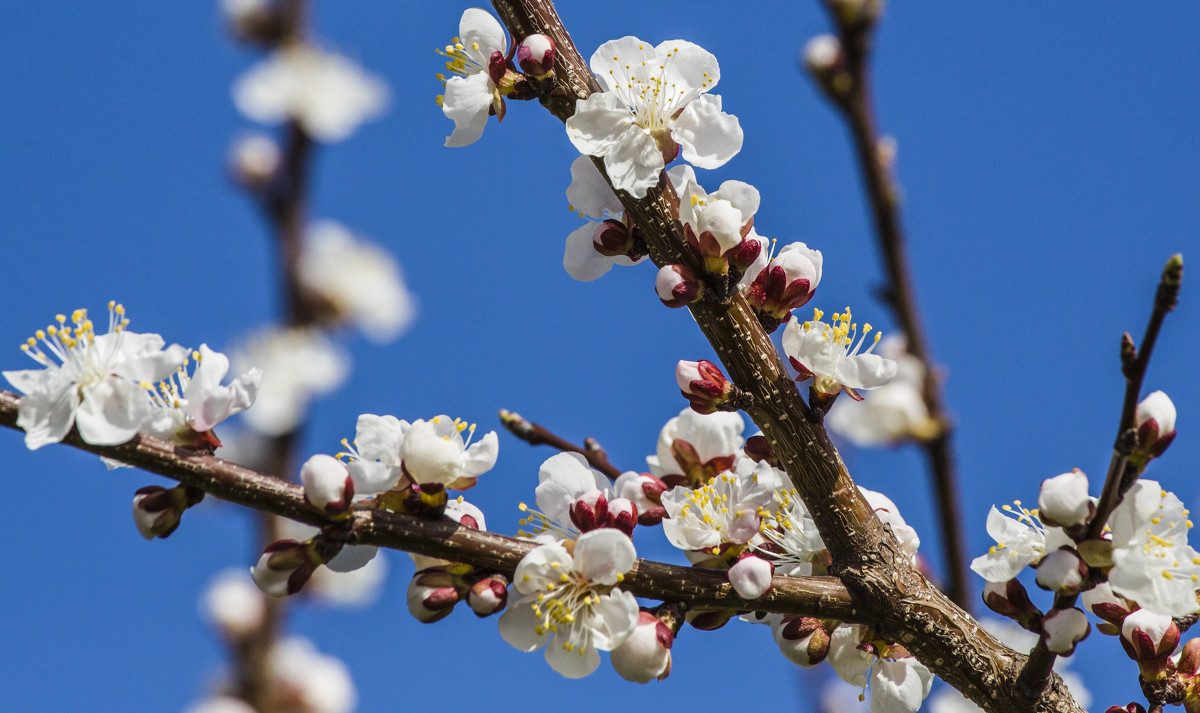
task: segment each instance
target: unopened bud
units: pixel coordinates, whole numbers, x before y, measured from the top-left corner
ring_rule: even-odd
[[[1045,645],[1050,652],[1064,656],[1072,655],[1078,642],[1083,640],[1090,632],[1090,625],[1084,612],[1076,607],[1069,609],[1054,609],[1047,613],[1043,619],[1042,629],[1045,634]]]
[[[1179,642],[1180,631],[1170,616],[1155,613],[1145,609],[1139,609],[1125,618],[1121,631],[1121,642],[1127,654],[1138,663],[1142,677],[1149,681],[1161,680],[1166,674],[1170,656]]]
[[[758,434],[746,439],[743,449],[746,456],[757,462],[766,461],[775,466],[774,454],[769,441],[764,435]]]
[[[1042,613],[1031,601],[1026,590],[1019,580],[1015,578],[1003,583],[985,582],[983,594],[983,599],[987,607],[993,611],[1016,621],[1024,628],[1031,631],[1039,632],[1042,618]]]
[[[1041,587],[1057,594],[1070,595],[1077,594],[1087,576],[1088,568],[1074,549],[1069,547],[1064,547],[1046,555],[1037,565],[1036,583]]]
[[[166,538],[178,528],[183,512],[203,499],[205,493],[196,487],[180,485],[169,489],[162,486],[146,486],[136,491],[132,504],[132,511],[135,523],[140,533],[145,539]]]
[[[625,498],[615,498],[608,504],[608,526],[616,529],[631,537],[634,528],[639,520],[638,509],[633,502]]]
[[[614,489],[619,497],[629,500],[636,508],[638,523],[644,525],[658,525],[667,514],[661,503],[661,496],[669,488],[661,479],[650,474],[630,471],[622,474],[614,483]]]
[[[468,590],[465,598],[468,605],[477,616],[486,617],[499,612],[505,608],[507,602],[508,590],[504,579],[498,575],[479,580]]]
[[[703,287],[692,270],[681,264],[664,265],[659,271],[655,283],[655,290],[661,301],[667,306],[673,308],[683,307],[702,297]]]
[[[738,614],[737,610],[730,609],[720,610],[689,609],[685,615],[685,621],[695,628],[700,630],[709,631],[721,628],[734,616]]]
[[[1124,706],[1111,706],[1105,713],[1146,713],[1145,708],[1136,702],[1132,702]]]
[[[252,191],[261,190],[273,182],[281,167],[282,155],[279,147],[274,140],[262,134],[249,134],[238,138],[230,150],[229,163],[230,174],[236,183]]]
[[[572,523],[582,532],[588,532],[607,525],[608,521],[608,502],[606,497],[600,490],[593,490],[574,500],[569,509],[569,516]]]
[[[1125,619],[1128,615],[1137,609],[1137,605],[1114,593],[1109,583],[1104,582],[1089,590],[1082,593],[1081,598],[1084,607],[1094,615],[1104,621],[1096,626],[1101,633],[1109,635],[1115,635],[1119,634]]]
[[[255,44],[268,44],[279,40],[283,30],[283,23],[276,3],[269,0],[222,0],[222,12],[231,32],[240,41]]]
[[[771,586],[774,567],[772,563],[766,560],[749,553],[745,553],[730,568],[727,572],[727,578],[739,596],[744,599],[751,600],[761,597]]]
[[[538,79],[543,78],[552,73],[554,69],[556,48],[554,40],[550,37],[539,33],[527,36],[518,47],[516,54],[518,65],[525,74]]]
[[[783,655],[794,663],[804,667],[812,667],[822,662],[828,654],[830,642],[830,631],[826,624],[819,619],[808,617],[785,617],[779,623],[770,625],[776,643]]]
[[[670,627],[647,611],[641,610],[634,630],[622,644],[611,651],[610,660],[617,673],[627,680],[640,683],[647,683],[652,680],[662,680],[669,675],[671,668],[671,650],[675,636]]]
[[[301,590],[315,569],[309,541],[303,543],[288,539],[275,542],[268,546],[250,573],[261,591],[271,597],[279,598],[294,594]]]
[[[803,242],[786,245],[757,276],[747,292],[747,299],[762,312],[781,322],[786,320],[792,310],[805,304],[812,298],[821,279],[822,257],[820,251],[809,249]]]
[[[594,249],[603,256],[614,257],[627,255],[633,243],[630,230],[623,222],[613,219],[607,219],[596,224],[592,240]]]
[[[1175,437],[1176,408],[1170,398],[1163,391],[1154,391],[1138,404],[1135,417],[1135,426],[1137,434],[1139,452],[1148,458],[1158,457],[1165,451]]]
[[[1044,480],[1039,491],[1039,507],[1038,516],[1044,524],[1068,528],[1086,524],[1095,512],[1095,507],[1088,494],[1088,483],[1087,476],[1077,468],[1069,472]]]
[[[1190,640],[1184,645],[1179,659],[1176,668],[1179,673],[1186,676],[1192,677],[1200,673],[1200,639],[1195,638]]]
[[[343,513],[350,508],[354,494],[354,483],[346,466],[340,461],[328,455],[319,454],[313,456],[306,461],[301,470],[301,481],[304,489],[305,499],[311,504],[329,514]]]
[[[409,611],[418,621],[425,623],[435,622],[449,615],[459,600],[461,580],[453,575],[437,568],[417,572],[409,584],[407,595],[407,603]]]
[[[731,398],[736,387],[730,382],[715,364],[706,360],[697,361],[679,361],[676,370],[676,378],[682,394],[690,403],[693,410],[702,414],[708,414],[716,411]]]
[[[832,97],[839,98],[848,93],[853,85],[853,78],[846,68],[844,52],[840,41],[832,35],[818,35],[807,42],[803,51],[803,65],[822,89]]]
[[[222,572],[211,582],[202,598],[201,609],[206,619],[228,639],[237,641],[258,631],[265,619],[266,605],[263,595],[246,576],[246,571],[238,569]]]

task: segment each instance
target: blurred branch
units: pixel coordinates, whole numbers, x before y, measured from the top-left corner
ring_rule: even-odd
[[[930,350],[919,310],[900,217],[901,191],[892,174],[890,151],[879,134],[875,119],[868,64],[877,11],[867,0],[854,13],[844,7],[853,3],[824,0],[838,28],[844,65],[837,70],[848,82],[827,94],[840,111],[851,134],[872,212],[878,249],[882,255],[887,276],[886,301],[907,339],[907,351],[922,362],[925,372],[923,399],[930,416],[941,428],[935,437],[920,442],[927,458],[933,482],[950,597],[961,607],[969,611],[974,603],[966,566],[967,558],[952,440],[952,420],[946,411],[941,392],[941,380]]]
[[[735,384],[754,398],[747,411],[766,436],[777,459],[808,508],[833,559],[830,571],[837,575],[880,635],[900,642],[932,671],[988,710],[1009,713],[1029,713],[1031,707],[1015,696],[1015,674],[1024,659],[991,637],[967,614],[924,578],[901,551],[890,531],[884,528],[855,485],[824,428],[802,418],[808,408],[749,304],[736,295],[727,306],[694,303],[688,307]],[[516,41],[534,33],[546,34],[556,42],[556,79],[542,103],[562,120],[571,115],[573,102],[600,89],[549,0],[493,0],[493,4]],[[662,181],[641,200],[617,190],[628,219],[641,230],[655,265],[682,264],[695,270],[701,268],[699,257],[686,242],[677,219],[678,200],[668,181]],[[1081,712],[1060,679],[1054,677],[1053,684],[1031,710],[1062,713]],[[603,161],[593,160],[603,175]]]
[[[578,453],[586,458],[591,467],[599,471],[613,481],[623,472],[608,461],[606,453],[593,438],[585,439],[585,445],[581,447],[563,439],[539,424],[533,423],[511,411],[501,410],[498,415],[505,428],[516,437],[531,445],[548,445],[560,451]]]
[[[134,466],[201,489],[215,497],[269,514],[287,518],[321,528],[345,529],[345,521],[332,518],[305,502],[302,488],[269,474],[258,472],[209,455],[202,455],[145,434],[121,446],[97,446],[85,444],[73,430],[62,443]],[[846,588],[834,577],[774,577],[772,588],[760,599],[749,602],[736,596],[723,571],[698,569],[640,560],[622,581],[622,588],[640,597],[683,602],[691,608],[736,609],[826,617],[853,622],[863,621],[863,615]],[[537,544],[461,526],[447,518],[434,520],[358,506],[352,511],[351,544],[373,545],[445,559],[512,576],[521,558]],[[19,396],[0,389],[0,425],[16,430]]]

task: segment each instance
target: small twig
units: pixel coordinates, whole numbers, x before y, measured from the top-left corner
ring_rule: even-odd
[[[863,16],[851,17],[841,14],[830,0],[826,0],[839,31],[848,75],[852,78],[852,85],[843,95],[831,97],[846,121],[852,137],[872,210],[878,247],[884,260],[888,281],[882,290],[907,340],[907,351],[923,363],[925,371],[923,400],[931,418],[942,426],[940,433],[932,439],[921,441],[932,473],[951,599],[969,611],[974,603],[966,566],[967,560],[952,439],[952,421],[946,412],[941,393],[941,384],[920,317],[899,211],[900,190],[880,150],[880,138],[876,125],[869,81],[868,62],[875,18]]]
[[[591,467],[601,472],[613,481],[623,472],[608,461],[606,453],[593,438],[586,438],[584,447],[578,446],[560,437],[539,424],[533,423],[525,419],[517,413],[501,409],[498,414],[502,423],[509,432],[530,445],[548,445],[560,451],[582,454],[588,461]]]
[[[1128,334],[1124,335],[1121,348],[1123,368],[1127,383],[1111,460],[1101,497],[1089,527],[1086,539],[1099,539],[1109,517],[1137,476],[1136,467],[1132,478],[1128,477],[1132,430],[1142,384],[1157,337],[1167,313],[1173,310],[1177,303],[1182,279],[1183,267],[1181,254],[1170,257],[1163,270],[1149,322],[1140,349],[1131,350],[1132,342]],[[1036,700],[1049,681],[1056,655],[1046,650],[1044,633],[1017,678],[1017,689],[1030,701]],[[1053,609],[1067,609],[1075,606],[1078,595],[1056,595]]]

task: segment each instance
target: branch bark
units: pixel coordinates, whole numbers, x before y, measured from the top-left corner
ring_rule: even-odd
[[[890,531],[884,529],[858,490],[824,428],[805,420],[807,408],[767,335],[744,300],[736,296],[728,306],[693,304],[689,308],[735,384],[755,398],[748,412],[770,442],[772,449],[812,514],[833,559],[831,571],[840,578],[873,626],[882,634],[904,644],[927,667],[985,709],[999,713],[1029,713],[1031,707],[1016,695],[1015,679],[1026,657],[1004,647],[919,573],[903,555]],[[542,104],[563,121],[570,116],[574,101],[600,89],[549,0],[492,0],[500,16],[516,40],[537,32],[551,36],[557,45],[556,78],[552,91],[542,95]],[[654,264],[681,263],[697,269],[700,261],[685,241],[677,220],[677,199],[666,180],[640,201],[621,191],[616,192],[628,214],[645,236]],[[1078,713],[1082,711],[1056,676],[1032,710]]]

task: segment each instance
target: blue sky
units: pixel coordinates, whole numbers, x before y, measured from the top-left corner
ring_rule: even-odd
[[[1141,336],[1161,265],[1175,251],[1190,257],[1200,223],[1200,43],[1200,7],[1188,4],[929,3],[894,3],[883,22],[874,73],[881,124],[899,143],[898,171],[920,300],[956,422],[970,552],[985,551],[984,517],[990,504],[1035,498],[1039,480],[1079,466],[1099,485],[1111,446],[1123,387],[1116,352],[1122,330]],[[660,307],[650,266],[615,271],[596,283],[575,284],[560,267],[565,236],[578,225],[563,195],[574,153],[559,123],[535,105],[510,104],[507,119],[465,150],[441,147],[451,127],[434,103],[439,48],[454,34],[463,5],[343,2],[317,7],[317,35],[386,79],[394,96],[387,116],[317,155],[312,215],[338,220],[396,253],[421,304],[418,323],[388,348],[350,336],[356,367],[345,389],[315,407],[303,453],[332,452],[364,411],[412,419],[446,412],[497,429],[496,410],[511,408],[576,440],[593,435],[621,467],[641,468],[662,424],[684,406],[672,377],[675,361],[712,356],[686,312]],[[0,45],[0,208],[4,217],[0,368],[27,368],[17,345],[59,311],[123,301],[137,331],[159,331],[168,341],[219,346],[276,316],[277,284],[269,238],[252,205],[224,179],[224,154],[233,136],[252,127],[232,107],[228,87],[256,58],[223,35],[215,8],[205,3],[91,3],[57,0],[6,7],[6,38]],[[13,490],[0,522],[8,581],[0,591],[8,663],[0,669],[0,687],[11,710],[181,710],[220,669],[223,651],[196,614],[196,599],[213,572],[256,560],[247,514],[216,503],[192,512],[170,540],[145,543],[133,527],[128,508],[134,489],[160,480],[128,470],[108,472],[92,456],[56,446],[29,454],[15,432],[0,435],[0,463]],[[795,66],[798,49],[828,25],[815,2],[765,2],[744,13],[716,1],[670,4],[614,0],[599,7],[563,1],[562,18],[585,55],[603,41],[631,33],[652,42],[684,37],[712,51],[721,63],[720,95],[746,131],[743,151],[722,169],[700,173],[707,187],[735,177],[758,186],[764,199],[755,226],[765,236],[806,242],[825,253],[825,274],[812,306],[853,311],[888,330],[887,312],[869,296],[881,273],[845,131]],[[410,703],[431,712],[481,705],[503,711],[557,704],[581,711],[607,709],[617,694],[637,708],[694,706],[703,711],[744,704],[745,685],[778,710],[811,710],[813,690],[776,651],[764,628],[744,626],[680,635],[669,680],[641,688],[623,682],[606,667],[586,681],[564,682],[536,655],[519,654],[500,639],[494,623],[461,611],[437,625],[418,625],[405,611],[408,559],[396,552],[383,601],[362,613],[297,606],[290,626],[349,663],[366,713]],[[1178,439],[1151,473],[1188,503],[1200,505],[1194,413],[1200,409],[1198,303],[1186,281],[1181,307],[1169,318],[1145,386],[1169,392],[1181,413]],[[936,562],[939,544],[921,460],[912,449],[867,452],[844,449],[856,479],[892,496]],[[497,532],[515,533],[518,501],[531,499],[538,464],[551,453],[501,435],[501,462],[471,493]],[[1096,635],[1081,647],[1075,664],[1097,696],[1095,710],[1137,698],[1136,669],[1113,640]],[[636,541],[643,557],[681,559],[645,532]]]

